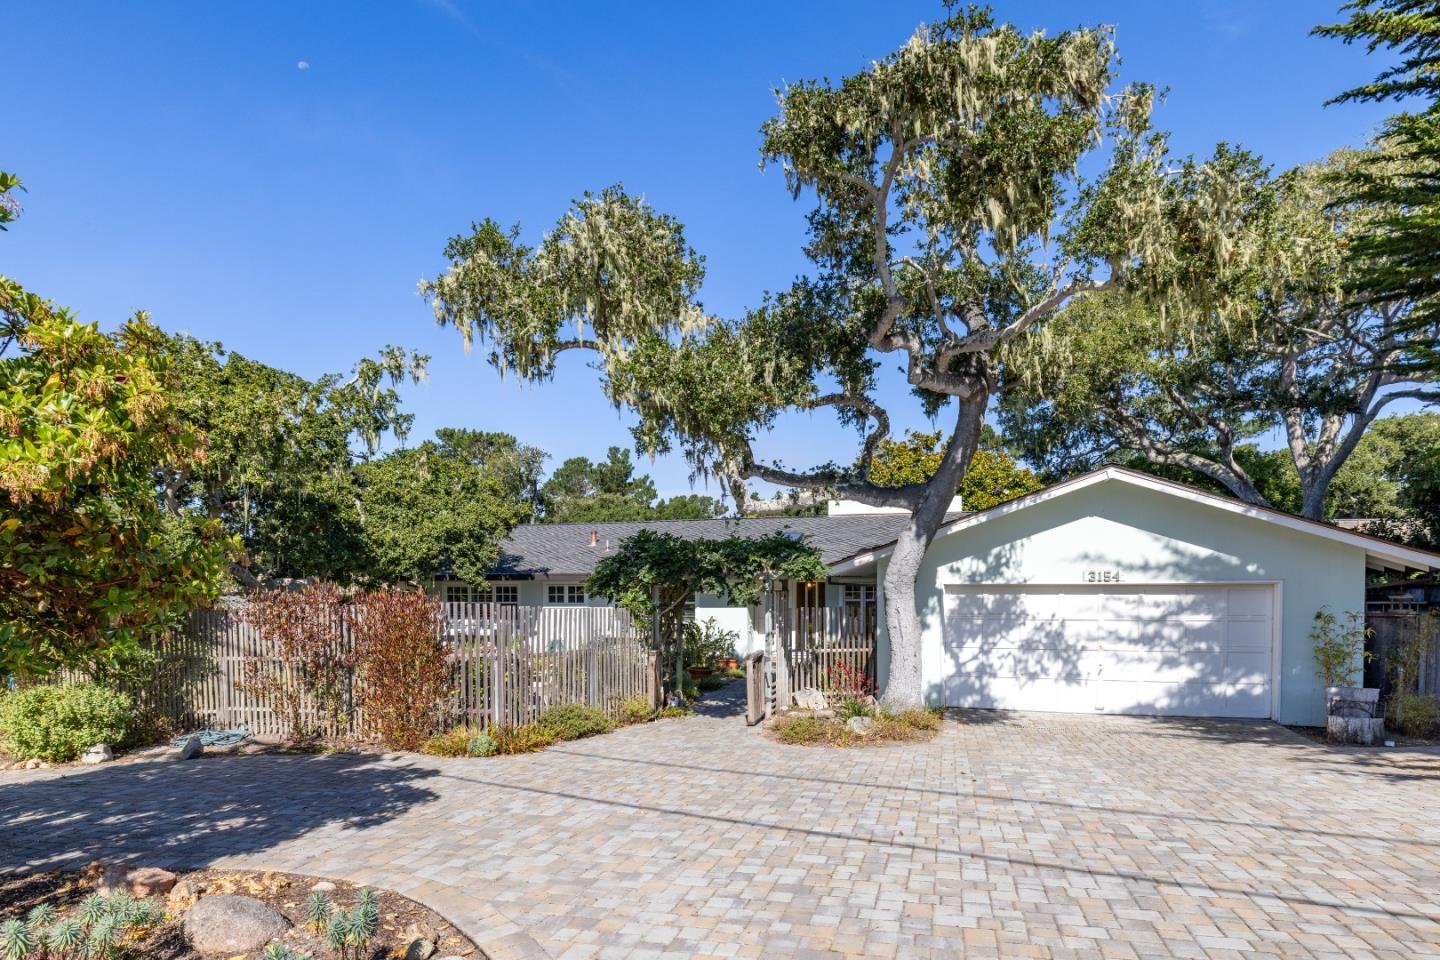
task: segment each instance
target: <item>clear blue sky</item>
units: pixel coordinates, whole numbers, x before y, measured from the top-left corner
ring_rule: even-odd
[[[792,203],[777,172],[757,170],[757,128],[772,110],[776,83],[853,72],[894,48],[941,9],[937,3],[677,3],[429,2],[54,3],[7,2],[0,88],[6,91],[0,166],[26,179],[25,216],[0,242],[0,271],[108,326],[141,307],[157,321],[304,375],[348,369],[356,358],[391,342],[432,354],[429,383],[403,391],[420,439],[444,425],[506,430],[562,459],[629,443],[626,417],[607,405],[584,361],[568,357],[554,383],[523,387],[501,379],[452,332],[437,329],[415,283],[441,270],[444,240],[484,215],[522,224],[534,240],[579,192],[618,181],[680,219],[709,264],[703,302],[714,314],[735,315],[803,270],[804,205]],[[1281,166],[1317,159],[1338,146],[1360,144],[1388,111],[1370,106],[1322,107],[1328,96],[1377,72],[1361,50],[1306,36],[1312,25],[1334,19],[1336,2],[1200,0],[1188,3],[1046,1],[997,3],[1000,18],[1053,31],[1080,24],[1114,23],[1127,79],[1149,80],[1171,91],[1157,118],[1180,151],[1206,152],[1219,140],[1239,142]],[[827,418],[796,418],[759,446],[793,466],[854,456],[852,441]],[[673,456],[647,466],[664,495],[689,491],[688,466]],[[912,403],[897,427],[927,427]]]

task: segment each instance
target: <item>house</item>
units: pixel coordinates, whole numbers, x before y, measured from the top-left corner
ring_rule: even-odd
[[[1290,724],[1323,724],[1323,691],[1315,670],[1310,632],[1316,611],[1365,611],[1367,572],[1423,573],[1440,569],[1440,556],[1110,465],[985,511],[948,515],[921,568],[917,592],[926,698],[939,705],[1095,713],[1267,718]],[[891,549],[907,518],[896,513],[841,513],[832,516],[520,527],[504,545],[501,562],[478,599],[527,604],[603,603],[584,594],[583,580],[598,559],[642,526],[693,537],[755,535],[789,529],[819,549],[831,573],[824,583],[784,584],[772,621],[782,642],[795,646],[810,611],[825,610],[875,632],[877,678],[883,687],[889,660],[884,624],[882,582]],[[697,618],[712,617],[738,634],[741,652],[765,646],[765,619],[760,608],[733,609],[716,597],[696,597]]]

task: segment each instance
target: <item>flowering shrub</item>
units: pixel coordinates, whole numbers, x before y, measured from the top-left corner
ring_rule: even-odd
[[[864,672],[842,661],[833,665],[828,673],[828,684],[832,698],[842,701],[861,701],[868,697],[873,697],[876,691],[876,685]]]
[[[343,615],[353,634],[359,698],[368,732],[376,732],[387,747],[405,750],[417,750],[441,725],[444,702],[452,692],[451,672],[447,651],[442,641],[443,616],[440,602],[419,591],[396,589],[357,594]]]

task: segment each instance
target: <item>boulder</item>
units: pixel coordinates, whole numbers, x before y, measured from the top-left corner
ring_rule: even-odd
[[[188,877],[175,882],[168,895],[168,901],[171,905],[182,909],[192,904],[205,893],[207,886],[202,880]]]
[[[334,892],[337,888],[337,885],[330,881],[322,880],[315,883],[311,888],[314,891],[328,893]]]
[[[201,954],[228,957],[259,950],[272,940],[281,936],[290,926],[286,918],[273,908],[258,899],[241,895],[219,894],[202,898],[186,911],[183,924],[185,934],[194,949]]]
[[[434,943],[427,939],[416,939],[409,942],[405,950],[403,960],[428,960],[437,951]]]
[[[200,737],[197,735],[192,735],[184,740],[179,748],[178,759],[183,760],[191,759],[201,755],[204,751],[204,747]]]
[[[863,716],[855,716],[846,721],[846,726],[850,731],[860,736],[869,736],[874,732],[875,726],[875,722],[871,717]]]
[[[136,898],[163,896],[169,893],[178,881],[176,875],[169,871],[154,867],[137,867],[124,864],[109,864],[104,869],[99,882],[100,893],[108,896],[118,892],[125,892]]]
[[[824,710],[827,706],[824,694],[816,688],[806,688],[795,692],[793,695],[795,706],[801,709],[812,710]]]
[[[114,755],[110,745],[103,743],[97,743],[85,751],[81,758],[81,764],[97,764],[113,760]]]

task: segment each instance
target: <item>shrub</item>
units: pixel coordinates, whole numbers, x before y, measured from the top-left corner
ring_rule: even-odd
[[[696,681],[687,677],[683,680],[681,691],[682,695],[687,702],[693,702],[699,698],[700,688]]]
[[[868,702],[857,699],[843,699],[836,705],[835,710],[838,717],[842,720],[848,720],[855,717],[872,717],[875,712]]]
[[[617,708],[621,722],[625,724],[634,724],[644,722],[652,718],[655,712],[649,697],[643,694],[636,694],[619,702]]]
[[[451,672],[446,649],[441,639],[442,615],[440,602],[417,590],[394,590],[357,594],[344,616],[354,635],[359,699],[369,730],[378,734],[385,746],[405,750],[416,750],[440,725],[443,702],[452,691]]]
[[[490,756],[496,753],[498,749],[498,742],[486,732],[481,732],[467,741],[467,755],[474,757],[481,757]]]
[[[896,715],[898,720],[911,729],[928,732],[938,731],[942,725],[943,715],[942,711],[938,709],[908,709]]]
[[[828,719],[806,714],[784,714],[777,717],[772,722],[772,729],[777,739],[786,744],[828,744],[837,742],[841,737],[844,730],[844,725]]]
[[[1310,634],[1317,666],[1316,674],[1327,687],[1350,686],[1355,678],[1356,666],[1369,660],[1372,654],[1364,649],[1370,630],[1364,626],[1362,616],[1354,612],[1347,613],[1345,625],[1324,606],[1316,612]]]
[[[132,701],[122,693],[98,685],[86,684],[69,686],[35,686],[0,696],[0,735],[7,750],[22,759],[35,758],[59,762],[73,760],[95,743],[121,744],[125,741],[133,716]]]
[[[733,657],[739,636],[737,632],[720,628],[714,618],[709,618],[701,623],[688,623],[684,629],[684,658],[687,666],[712,666],[717,659],[724,657]]]
[[[714,691],[728,686],[734,679],[725,675],[713,674],[697,679],[696,684],[698,691]]]
[[[608,732],[613,728],[614,724],[602,710],[590,706],[575,704],[566,704],[553,707],[545,711],[539,719],[539,725],[557,741],[573,740]]]
[[[747,676],[745,669],[736,667],[737,668],[728,668],[722,671],[721,675],[731,679],[743,679]]]
[[[539,724],[525,724],[517,726],[504,726],[496,728],[490,733],[496,744],[495,754],[512,755],[536,751],[545,748],[556,741],[549,731]]]
[[[1433,731],[1440,716],[1440,703],[1434,695],[1416,694],[1407,694],[1397,699],[1394,708],[1396,726],[1406,736],[1416,738],[1427,738]]]
[[[469,727],[460,727],[453,730],[438,734],[428,739],[421,748],[422,753],[444,757],[459,757],[469,755],[470,742],[484,731]]]
[[[844,662],[833,664],[828,674],[828,686],[834,696],[841,700],[863,700],[876,694],[876,685],[864,672]]]
[[[655,714],[656,719],[663,719],[687,717],[693,715],[693,711],[685,707],[679,706],[666,706]]]
[[[342,647],[339,607],[344,597],[339,587],[331,583],[320,583],[297,590],[275,589],[256,593],[244,614],[244,619],[275,647],[273,655],[250,658],[245,662],[243,686],[260,698],[285,722],[291,740],[305,740],[318,733],[307,713],[312,703],[332,727],[343,727],[353,657]]]

